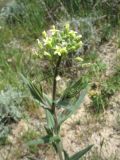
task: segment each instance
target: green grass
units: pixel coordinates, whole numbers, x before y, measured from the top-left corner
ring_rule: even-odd
[[[94,90],[95,94],[91,96],[92,103],[91,106],[96,113],[100,113],[100,112],[105,110],[108,107],[110,99],[116,92],[120,91],[120,72],[116,72],[116,73],[106,79],[103,83],[101,83],[99,88]]]
[[[107,38],[109,34],[110,34],[108,30],[118,24],[119,16],[119,8],[116,1],[116,3],[114,3],[110,0],[107,2],[96,1],[92,1],[84,0],[86,1],[80,0],[70,0],[69,4],[67,0],[47,0],[43,1],[37,0],[32,1],[28,0],[24,1],[25,0],[16,0],[15,2],[8,6],[10,8],[8,12],[6,13],[5,11],[6,17],[5,21],[13,33],[15,37],[20,38],[32,43],[34,39],[38,38],[41,32],[45,29],[49,28],[50,25],[60,21],[62,19],[66,19],[67,21],[74,17],[74,18],[78,17],[78,19],[81,18],[85,19],[83,18],[91,19],[93,27],[96,25],[100,27],[102,22],[103,30],[103,36],[102,40],[104,39],[106,34],[107,34]],[[106,18],[102,20],[94,21],[94,18],[98,18],[105,15],[107,17]]]
[[[11,85],[15,87],[20,87],[20,80],[19,82],[18,78],[19,80],[18,73],[21,69],[23,64],[21,63],[22,57],[22,52],[18,49],[14,49],[8,48],[10,49],[5,49],[1,50],[0,55],[0,63],[1,61],[0,66],[0,89],[4,89],[7,86]]]
[[[28,142],[37,138],[40,138],[40,133],[32,129],[29,129],[28,131],[23,134],[22,139],[24,142],[25,143],[27,144]],[[33,146],[28,146],[28,148],[30,152],[36,154],[34,153],[38,153],[39,149],[40,148],[36,145],[31,145]]]

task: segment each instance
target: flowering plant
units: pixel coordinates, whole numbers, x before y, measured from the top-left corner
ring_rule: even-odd
[[[45,30],[43,33],[42,31],[42,40],[37,39],[39,48],[39,54],[38,52],[37,56],[42,58],[43,57],[48,58],[52,60],[54,59],[54,60],[59,56],[65,57],[72,52],[72,53],[76,52],[79,48],[81,48],[83,43],[82,42],[81,40],[82,36],[80,35],[75,31],[70,29],[69,23],[68,25],[67,23],[62,31],[55,28],[57,27],[53,26],[52,27],[46,34]]]
[[[22,76],[25,82],[29,88],[34,98],[38,100],[41,107],[45,110],[47,122],[47,124],[45,128],[47,135],[39,139],[29,142],[29,145],[48,143],[52,144],[55,150],[58,155],[60,160],[78,160],[87,152],[91,149],[92,145],[89,146],[81,151],[77,152],[77,153],[70,157],[64,149],[63,150],[62,142],[60,134],[60,130],[61,126],[66,119],[67,119],[79,109],[80,105],[82,102],[87,92],[87,87],[81,92],[80,80],[70,83],[63,93],[58,99],[56,98],[57,86],[57,78],[59,74],[59,69],[61,62],[62,58],[64,59],[71,53],[75,53],[78,49],[82,47],[82,44],[81,37],[83,37],[73,30],[71,30],[69,24],[68,24],[62,29],[64,30],[58,30],[54,25],[46,34],[45,30],[42,34],[42,38],[41,40],[37,40],[38,42],[39,48],[39,52],[35,55],[39,58],[47,59],[54,64],[53,75],[53,81],[52,98],[49,97],[43,92],[42,85],[40,90],[36,89],[38,88],[30,82],[23,76]],[[77,101],[72,102],[72,105],[69,100],[79,94],[77,93],[81,93]],[[76,57],[76,60],[82,61],[82,57]],[[62,112],[61,110],[62,107]]]

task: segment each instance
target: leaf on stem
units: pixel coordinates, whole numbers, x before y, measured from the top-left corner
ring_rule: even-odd
[[[48,106],[51,106],[53,102],[51,98],[49,98],[44,92],[43,95],[45,101],[46,101]]]
[[[29,81],[26,77],[25,79],[24,75],[20,74],[20,75],[22,78],[24,82],[28,87],[33,97],[40,102],[41,105],[45,110],[46,106],[43,95],[42,88],[42,86],[39,91],[35,85],[30,82],[32,81]]]
[[[79,109],[80,105],[83,101],[85,96],[88,91],[88,87],[82,91],[79,97],[79,98],[76,103],[71,105],[72,104],[68,105],[67,104],[67,109],[65,110],[60,114],[59,115],[58,119],[59,121],[59,125],[60,125],[73,114],[75,114],[75,112]]]
[[[62,99],[71,98],[75,97],[76,95],[80,93],[80,91],[86,87],[87,85],[86,83],[84,86],[80,84],[82,84],[82,79],[81,78],[76,81],[71,83],[70,83],[68,87],[65,89]]]
[[[85,154],[94,146],[92,145],[91,145],[86,148],[76,153],[72,156],[68,159],[70,160],[78,160]]]
[[[51,111],[46,109],[45,112],[46,110],[46,114],[47,124],[49,129],[53,129],[55,125],[54,120],[54,118],[51,112],[49,112]]]
[[[69,160],[69,156],[67,152],[65,150],[63,151],[64,153],[65,160]]]
[[[51,137],[52,136],[47,135],[43,137],[35,140],[32,140],[27,143],[29,146],[43,144],[47,144],[57,142],[61,141],[60,140],[59,136],[56,135]]]

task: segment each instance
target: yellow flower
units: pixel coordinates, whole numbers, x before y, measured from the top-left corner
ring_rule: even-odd
[[[76,36],[76,32],[72,30],[69,32],[69,35],[73,38],[77,37]]]
[[[57,33],[59,30],[56,29],[54,25],[53,25],[51,29],[50,29],[52,36],[56,34],[54,33]]]
[[[76,40],[80,40],[82,37],[82,35],[78,35],[76,38]]]
[[[63,41],[62,44],[63,47],[67,46],[67,42],[65,41]]]
[[[69,31],[70,27],[70,24],[68,23],[66,23],[65,27],[66,31]]]
[[[44,56],[48,56],[47,57],[51,58],[51,54],[45,51],[44,52]]]
[[[55,49],[54,55],[58,55],[61,56],[61,50],[62,48],[61,47],[57,45],[55,48]]]
[[[77,57],[74,59],[80,62],[83,62],[83,58],[80,57]]]
[[[64,48],[61,48],[61,54],[66,54],[67,52],[67,51],[66,47],[62,47]]]
[[[54,55],[59,56],[65,56],[69,53],[72,52],[76,52],[81,46],[82,48],[83,42],[82,44],[81,38],[82,36],[80,35],[75,31],[71,29],[70,30],[70,25],[71,24],[67,23],[64,28],[63,30],[57,30],[54,24],[48,32],[44,31],[42,33],[42,39],[41,43],[39,39],[37,39],[38,43],[39,46],[41,50],[39,51],[43,51],[43,53],[42,55],[53,58],[54,60]],[[78,57],[80,58],[76,58],[77,61],[83,61],[82,58]]]
[[[39,41],[41,40],[37,39],[38,44],[41,42]]]
[[[37,39],[38,45],[40,48],[41,50],[43,47],[43,46],[39,39]]]
[[[55,55],[61,56],[61,53],[59,51],[55,51],[54,54]]]
[[[46,46],[47,47],[51,49],[52,47],[52,39],[50,38],[48,39],[47,39],[45,44]]]
[[[81,41],[78,43],[80,48],[83,46],[83,42]]]
[[[69,48],[69,50],[74,52],[76,49],[76,48],[77,47],[73,46]]]
[[[42,35],[45,39],[47,37],[47,33],[44,31],[43,30]]]

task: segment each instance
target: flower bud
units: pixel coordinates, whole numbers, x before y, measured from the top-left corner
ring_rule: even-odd
[[[83,62],[83,58],[79,57],[76,57],[75,60],[81,62]]]
[[[66,31],[69,31],[70,27],[70,24],[68,22],[65,26]]]
[[[47,57],[51,58],[51,54],[45,51],[44,52],[44,56],[48,56]]]
[[[42,44],[39,39],[37,39],[38,45],[40,48],[41,50],[43,48]]]
[[[46,32],[44,31],[43,30],[42,35],[45,39],[47,36]]]

